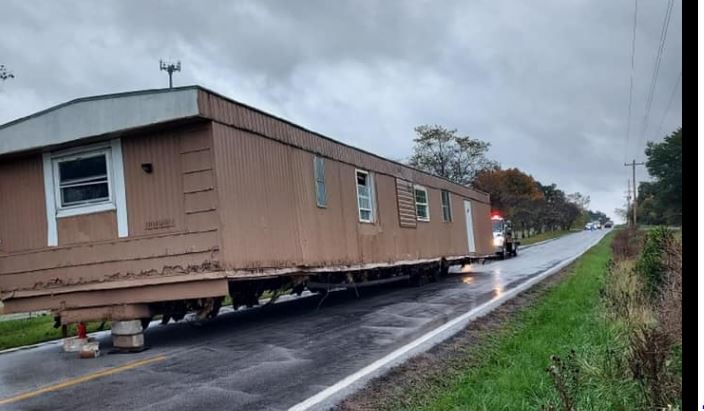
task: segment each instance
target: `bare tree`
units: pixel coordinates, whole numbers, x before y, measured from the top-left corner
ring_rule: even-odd
[[[0,65],[0,80],[4,81],[15,77],[13,73],[8,70],[5,65]]]

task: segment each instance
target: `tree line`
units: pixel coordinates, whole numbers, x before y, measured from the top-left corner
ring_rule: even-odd
[[[422,170],[448,179],[454,182],[486,192],[490,195],[492,212],[497,212],[513,223],[514,229],[524,236],[545,231],[564,230],[582,226],[588,222],[598,220],[605,223],[609,218],[602,212],[589,210],[589,197],[579,193],[567,193],[554,183],[546,184],[540,182],[530,175],[516,168],[503,169],[498,162],[486,158],[490,143],[466,136],[459,135],[457,129],[450,129],[437,125],[422,125],[415,128],[414,149],[408,164]]]
[[[645,165],[653,181],[643,181],[638,185],[637,202],[637,220],[638,224],[655,225],[663,225],[682,226],[682,128],[680,127],[669,135],[660,143],[648,142],[645,151],[647,159]],[[632,221],[634,208],[630,207],[627,212],[628,220]]]

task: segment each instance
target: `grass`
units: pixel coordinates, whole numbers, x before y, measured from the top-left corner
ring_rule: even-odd
[[[526,238],[519,240],[521,243],[521,245],[527,245],[547,240],[556,238],[572,233],[572,231],[568,230],[560,230],[556,231],[552,231],[546,232],[539,234]]]
[[[54,320],[51,315],[41,315],[36,317],[14,320],[0,321],[0,350],[38,343],[62,338],[61,328],[53,328]],[[98,330],[100,323],[94,322],[86,323],[87,332],[93,332]],[[69,328],[69,335],[75,335],[75,329]],[[109,329],[109,323],[106,323],[105,329]]]
[[[552,380],[546,371],[552,355],[564,356],[573,349],[584,369],[598,371],[601,367],[595,365],[607,360],[606,349],[619,344],[616,327],[606,323],[602,314],[599,293],[611,253],[610,245],[613,235],[609,234],[596,246],[589,251],[572,266],[572,274],[541,297],[535,305],[519,314],[506,329],[479,346],[468,349],[467,356],[476,359],[459,373],[450,373],[448,379],[434,382],[430,390],[409,393],[411,408],[429,410],[532,410],[551,405],[561,408]],[[580,397],[578,409],[632,409],[630,399],[638,395],[637,388],[634,384],[621,381],[615,382],[610,377],[601,375],[586,375],[584,383],[590,386],[588,392]]]

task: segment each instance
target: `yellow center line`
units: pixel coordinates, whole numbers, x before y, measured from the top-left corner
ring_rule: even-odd
[[[127,363],[123,365],[106,369],[75,378],[69,379],[65,381],[33,390],[0,400],[0,405],[4,405],[32,398],[46,393],[55,391],[73,386],[99,378],[107,376],[153,363],[165,360],[167,357],[163,355],[152,357]]]

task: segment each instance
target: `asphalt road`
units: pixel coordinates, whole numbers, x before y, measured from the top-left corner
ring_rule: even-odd
[[[400,284],[360,289],[360,298],[348,291],[331,293],[317,310],[320,299],[317,295],[277,303],[266,307],[226,313],[200,326],[193,323],[181,323],[150,327],[144,335],[151,349],[136,354],[105,354],[111,348],[108,336],[101,337],[102,356],[94,359],[78,359],[75,353],[63,353],[59,343],[46,344],[35,348],[0,354],[0,409],[154,409],[159,410],[212,409],[283,410],[301,402],[454,318],[495,298],[533,277],[582,252],[605,234],[607,230],[571,234],[556,240],[519,250],[518,258],[465,267],[465,272],[456,272],[439,282],[411,288]]]

